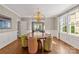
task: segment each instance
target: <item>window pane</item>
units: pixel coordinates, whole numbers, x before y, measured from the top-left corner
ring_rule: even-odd
[[[12,27],[11,26],[11,22],[7,20],[0,20],[0,29],[4,29]]]
[[[75,26],[73,25],[71,25],[71,33],[75,33]]]
[[[62,17],[60,17],[60,26],[64,24],[63,23],[64,18]]]
[[[78,34],[79,34],[79,27],[76,27],[75,29],[75,33]]]
[[[75,26],[76,16],[75,18],[76,14],[77,13],[72,13],[74,14],[70,15],[70,31],[71,33],[75,33]]]
[[[75,29],[75,33],[78,34],[79,34],[79,11],[77,11],[76,14],[76,18]]]
[[[2,28],[2,21],[0,21],[0,28]]]
[[[66,25],[66,17],[64,17],[63,21],[63,25]]]
[[[79,18],[79,11],[77,11],[76,14],[76,18]]]
[[[62,32],[67,32],[67,17],[65,16],[64,15],[63,19],[62,23],[63,21],[62,28]]]
[[[75,29],[76,34],[79,34],[79,17],[76,22]]]
[[[73,19],[75,18],[75,13],[71,14],[70,18]]]
[[[65,26],[67,25],[63,26],[63,32],[67,32],[67,26]]]
[[[70,24],[71,24],[75,23],[76,17],[75,19],[76,14],[75,13],[71,15],[70,16]]]

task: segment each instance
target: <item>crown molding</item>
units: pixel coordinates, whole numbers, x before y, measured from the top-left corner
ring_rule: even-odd
[[[57,15],[58,17],[63,15],[75,9],[75,8],[79,7],[79,4],[75,4],[77,5],[73,5],[68,8],[61,13]]]
[[[1,4],[1,6],[7,9],[15,14],[19,17],[22,17],[20,15],[11,9],[5,5]]]

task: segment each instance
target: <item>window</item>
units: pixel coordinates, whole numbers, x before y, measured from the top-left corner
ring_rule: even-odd
[[[66,21],[67,17],[65,16],[63,17],[61,17],[60,20],[60,25],[61,29],[60,27],[61,31],[62,32],[67,32],[67,19]]]
[[[0,29],[4,29],[11,28],[11,20],[7,19],[0,19]]]
[[[75,14],[70,15],[70,23],[71,31],[70,29],[71,33],[78,34],[79,34],[79,12],[78,11],[74,13]]]
[[[79,11],[77,11],[76,14],[76,20],[75,29],[75,33],[78,34],[79,34]]]
[[[70,31],[71,33],[75,33],[75,27],[76,15],[75,13],[74,13],[70,15],[70,25],[69,25],[70,27]]]
[[[63,32],[67,32],[67,23],[66,22],[67,20],[66,15],[63,20],[63,29],[62,27]]]
[[[64,15],[60,16],[60,30],[61,32],[65,32],[75,34],[79,34],[79,8],[78,10],[70,14],[66,14],[64,17]]]

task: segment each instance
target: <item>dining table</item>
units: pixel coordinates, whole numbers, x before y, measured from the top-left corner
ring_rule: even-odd
[[[41,35],[34,35],[32,32],[30,36],[35,37],[37,37],[37,40],[40,40],[42,45],[41,49],[42,47],[42,53],[44,53],[44,48],[45,44],[44,46],[45,41],[44,43],[45,39],[51,34],[45,33],[44,33]]]

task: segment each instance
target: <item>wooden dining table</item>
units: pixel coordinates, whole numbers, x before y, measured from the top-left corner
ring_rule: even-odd
[[[41,41],[42,47],[42,52],[43,54],[44,50],[45,44],[44,46],[46,38],[49,36],[51,36],[51,34],[47,34],[47,35],[38,36],[37,39]]]
[[[37,39],[41,41],[42,46],[41,49],[42,47],[42,52],[44,52],[44,42],[46,38],[47,37],[38,37]]]
[[[42,54],[44,51],[44,42],[45,40],[48,36],[47,32],[46,34],[42,34],[42,36],[37,36],[36,34],[36,36],[32,33],[31,32],[31,36],[36,37],[38,38],[36,39],[41,41],[42,47],[41,46],[42,50]]]

